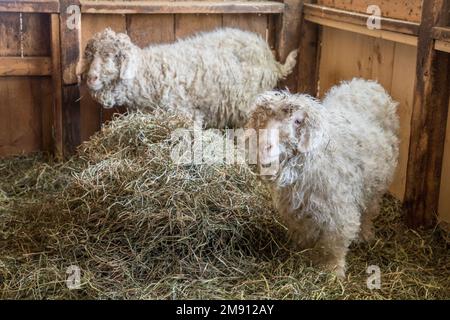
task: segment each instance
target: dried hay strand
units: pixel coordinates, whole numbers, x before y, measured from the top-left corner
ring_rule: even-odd
[[[432,232],[408,230],[402,223],[399,203],[390,197],[386,197],[382,213],[377,221],[377,239],[374,243],[354,245],[348,258],[348,279],[342,282],[323,270],[310,266],[307,252],[297,252],[290,247],[283,224],[278,221],[267,192],[248,167],[236,165],[177,165],[169,158],[174,142],[170,135],[177,127],[190,128],[190,123],[178,117],[159,114],[150,116],[137,113],[115,118],[89,141],[80,147],[78,155],[64,163],[53,163],[43,155],[0,159],[0,298],[55,299],[296,299],[450,299],[450,270],[447,245],[438,228]],[[367,286],[367,267],[374,264],[381,268],[382,290],[370,290]],[[77,290],[68,290],[66,268],[76,265],[81,270],[81,287]],[[216,141],[219,147],[224,141],[217,133],[212,133],[204,139]]]

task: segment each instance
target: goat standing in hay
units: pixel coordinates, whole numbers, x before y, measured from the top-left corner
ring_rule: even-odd
[[[266,129],[269,134],[259,137],[258,153],[260,166],[266,166],[279,161],[279,171],[268,177],[276,206],[286,223],[294,241],[302,248],[317,248],[322,250],[321,261],[334,270],[339,277],[344,277],[346,255],[350,244],[359,238],[368,241],[373,239],[372,220],[378,214],[382,196],[387,192],[397,164],[399,152],[399,140],[398,136],[399,120],[396,111],[397,105],[378,83],[354,78],[352,82],[345,82],[330,91],[322,103],[307,95],[293,95],[283,92],[268,92],[258,97],[247,127],[255,129]]]
[[[180,112],[206,127],[221,128],[243,126],[246,122],[248,111],[252,101],[258,94],[274,88],[279,80],[286,78],[295,67],[297,52],[291,52],[284,65],[276,62],[268,45],[259,35],[235,29],[228,28],[202,34],[170,44],[156,45],[141,49],[132,43],[128,35],[107,29],[95,35],[88,43],[85,50],[85,57],[80,72],[87,73],[87,85],[93,98],[106,108],[125,105],[132,110],[152,111],[155,106],[160,106]]]

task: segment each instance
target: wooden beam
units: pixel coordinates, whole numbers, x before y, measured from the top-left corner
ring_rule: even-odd
[[[443,41],[437,40],[435,43],[435,50],[443,52],[450,53],[450,41]]]
[[[60,25],[59,14],[51,14],[51,41],[52,63],[52,76],[53,98],[52,118],[52,122],[53,154],[57,159],[62,160],[63,158],[63,140],[62,117],[62,85],[61,64],[60,31]]]
[[[79,0],[60,0],[60,28],[61,64],[62,84],[61,88],[62,92],[62,110],[61,114],[62,120],[63,146],[63,156],[67,157],[75,153],[77,146],[81,144],[80,121],[80,91],[76,72],[76,68],[80,59],[81,51],[81,20],[77,25],[74,13],[67,9],[71,6],[80,6]]]
[[[76,20],[77,22],[75,13],[71,11],[67,12],[68,8],[71,6],[80,6],[79,0],[61,0],[60,7],[61,11],[60,16],[61,59],[63,84],[66,85],[78,84],[78,78],[76,69],[80,59],[81,49],[81,20],[78,25],[75,26]]]
[[[76,153],[76,149],[81,143],[81,126],[80,101],[79,103],[80,96],[80,92],[79,87],[76,83],[75,85],[64,85],[62,89],[62,111],[63,155],[65,159]]]
[[[285,7],[282,3],[271,1],[223,1],[219,2],[207,1],[183,1],[179,2],[165,1],[113,1],[103,1],[81,0],[82,10],[83,13],[101,14],[198,14],[235,14],[239,13],[268,14],[276,14],[283,13]]]
[[[17,57],[0,57],[0,76],[47,76],[51,75],[51,57],[23,57],[25,58]]]
[[[283,15],[279,17],[276,29],[277,36],[276,43],[279,61],[284,62],[289,54],[291,52],[299,48],[300,38],[300,29],[302,1],[296,0],[284,0],[285,9]],[[286,87],[293,92],[297,91],[298,83],[298,62],[293,72],[281,85],[282,89]]]
[[[450,41],[450,27],[434,27],[433,30],[433,38],[437,40],[448,41]]]
[[[420,23],[421,19],[422,2],[425,0],[320,0],[320,4],[334,8],[366,14],[369,6],[374,5],[378,6],[381,10],[382,15],[390,18],[410,21]]]
[[[59,13],[59,1],[57,0],[0,0],[0,12],[12,12],[33,13]]]
[[[322,18],[317,16],[305,15],[305,20],[309,22],[314,23],[318,25],[324,26],[355,33],[396,42],[413,46],[417,46],[418,40],[417,36],[396,32],[385,30],[371,30],[364,26],[359,25],[351,23],[337,21],[332,19]]]
[[[414,92],[414,100],[412,114],[410,148],[407,175],[405,202],[404,206],[407,223],[413,227],[430,227],[435,226],[438,209],[442,169],[448,110],[450,79],[450,63],[448,54],[434,50],[433,27],[445,25],[447,17],[446,0],[432,0],[423,2],[422,22],[420,27],[419,36],[416,78],[416,84]]]
[[[332,8],[326,6],[311,4],[305,4],[304,13],[307,17],[313,17],[320,18],[321,22],[322,20],[335,21],[360,26],[367,28],[367,22],[371,15]],[[420,24],[412,22],[382,17],[380,17],[381,29],[382,30],[411,35],[418,35]]]
[[[305,93],[315,96],[318,96],[318,85],[320,58],[320,41],[319,39],[320,29],[318,25],[305,19],[305,11],[310,3],[310,1],[302,1],[301,13],[300,30],[299,58],[298,63],[298,84],[297,88],[298,92]]]

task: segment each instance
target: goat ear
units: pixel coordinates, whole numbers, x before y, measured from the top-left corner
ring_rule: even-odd
[[[293,125],[295,133],[298,139],[298,143],[297,148],[299,152],[303,153],[307,153],[315,150],[323,141],[324,137],[320,128],[317,124],[313,122],[308,114],[304,112],[298,112],[293,115]]]
[[[129,52],[121,56],[120,77],[121,79],[126,80],[130,80],[134,78],[136,74],[137,70],[137,64],[135,60],[134,62],[133,55],[131,52]]]

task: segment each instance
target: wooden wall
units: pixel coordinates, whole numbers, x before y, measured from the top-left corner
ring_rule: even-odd
[[[372,5],[378,5],[382,10],[382,16],[391,18],[416,22],[421,22],[422,0],[352,0],[319,0],[318,3],[324,5],[336,8],[362,13],[366,13],[368,7]]]
[[[441,182],[441,188],[439,210],[439,217],[440,221],[447,223],[448,226],[450,226],[450,126],[447,124],[447,130],[445,146],[444,160],[442,177]],[[450,114],[449,114],[447,123],[450,123]],[[450,107],[450,101],[449,103],[449,109]]]
[[[52,93],[51,77],[37,76],[1,76],[0,81],[0,156],[14,154],[27,153],[40,150],[51,150],[51,131]],[[39,14],[23,13],[21,17],[20,13],[0,13],[0,57],[33,57],[50,56],[50,16],[46,14]]]
[[[324,27],[322,35],[322,50],[319,71],[319,91],[321,96],[333,86],[344,80],[350,80],[354,77],[377,80],[391,93],[395,100],[400,103],[398,111],[401,121],[401,146],[400,163],[391,191],[397,198],[403,199],[405,192],[406,173],[408,157],[411,111],[413,96],[417,50],[415,47],[340,30]]]
[[[125,15],[109,14],[82,14],[82,49],[84,50],[87,41],[97,32],[102,31],[105,27],[110,27],[117,32],[126,32],[134,42],[143,47],[153,44],[171,42],[191,35],[200,31],[206,31],[228,26],[247,30],[258,33],[270,43],[271,47],[275,50],[275,45],[273,33],[274,16],[261,14],[155,14],[148,15],[142,14]],[[105,110],[90,98],[85,85],[80,88],[82,98],[80,103],[81,125],[81,140],[85,141],[100,128],[101,124],[111,119],[113,113],[124,112],[124,108],[116,108],[109,110]]]

